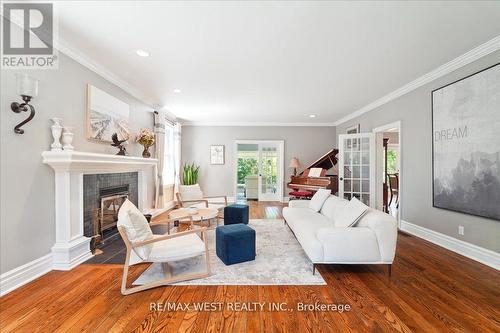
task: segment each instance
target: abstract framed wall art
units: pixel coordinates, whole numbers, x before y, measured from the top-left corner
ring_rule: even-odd
[[[89,84],[87,86],[87,138],[91,140],[106,143],[112,142],[111,135],[116,132],[119,140],[123,140],[128,139],[130,135],[129,124],[130,106],[124,102],[96,87]]]
[[[433,206],[436,207],[488,218],[500,221],[500,63],[432,91],[431,95],[432,103],[433,166]]]

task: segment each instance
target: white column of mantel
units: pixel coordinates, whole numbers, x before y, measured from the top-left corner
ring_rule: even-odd
[[[83,174],[79,173],[72,173],[66,169],[54,167],[55,175],[55,214],[56,236],[56,242],[51,250],[53,255],[53,268],[59,270],[69,270],[92,257],[90,249],[90,238],[83,235],[83,223],[81,223],[83,218]],[[78,215],[82,215],[81,219]]]

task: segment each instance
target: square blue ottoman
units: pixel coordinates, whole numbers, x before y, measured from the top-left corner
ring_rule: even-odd
[[[244,224],[233,224],[216,227],[216,255],[223,261],[225,265],[230,265],[247,261],[255,260],[256,251],[255,246],[255,230]]]
[[[224,224],[226,225],[242,223],[247,225],[249,221],[249,206],[242,204],[233,204],[225,207],[224,210]]]

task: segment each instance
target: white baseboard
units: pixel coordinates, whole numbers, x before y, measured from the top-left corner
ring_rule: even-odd
[[[26,284],[43,275],[52,270],[52,254],[50,253],[42,257],[34,260],[23,265],[13,269],[0,275],[0,297]]]
[[[475,245],[449,236],[402,220],[400,229],[405,232],[428,241],[464,256],[482,263],[500,271],[500,254],[496,252]]]

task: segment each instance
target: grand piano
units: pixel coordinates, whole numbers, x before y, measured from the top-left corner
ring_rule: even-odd
[[[325,154],[309,166],[297,176],[292,176],[291,181],[287,183],[287,187],[295,191],[306,191],[315,192],[320,189],[330,189],[334,195],[338,192],[338,175],[326,175],[327,171],[332,168],[337,164],[337,159],[338,149],[332,149]],[[319,177],[309,177],[309,170],[312,168],[321,168],[322,170]]]

